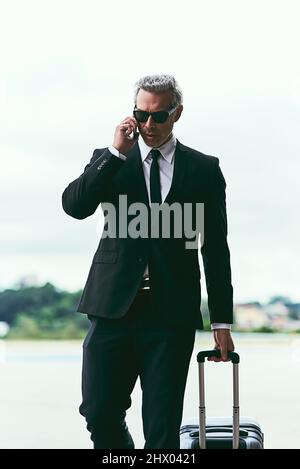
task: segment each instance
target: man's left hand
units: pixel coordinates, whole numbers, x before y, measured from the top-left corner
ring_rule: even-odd
[[[220,350],[221,354],[221,358],[213,357],[208,358],[209,361],[213,361],[217,362],[224,361],[229,361],[228,354],[228,352],[234,351],[234,344],[231,335],[231,331],[228,329],[214,329],[213,334],[215,342],[215,349]]]

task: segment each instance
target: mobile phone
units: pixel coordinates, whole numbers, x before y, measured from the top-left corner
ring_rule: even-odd
[[[139,136],[139,132],[137,131],[136,131],[132,133],[132,136],[133,140],[137,140]]]
[[[135,132],[132,132],[132,136],[133,140],[137,140],[139,136],[138,128],[137,126]],[[135,119],[133,115],[132,117]]]

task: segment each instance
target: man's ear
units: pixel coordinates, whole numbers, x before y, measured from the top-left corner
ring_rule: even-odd
[[[178,121],[180,117],[183,110],[183,106],[181,105],[179,105],[174,113],[173,122],[174,122]]]

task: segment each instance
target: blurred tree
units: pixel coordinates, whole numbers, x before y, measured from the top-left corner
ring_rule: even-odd
[[[7,289],[0,293],[0,321],[4,321],[12,327],[8,337],[17,337],[36,338],[40,337],[67,338],[79,338],[83,336],[89,325],[86,315],[77,313],[76,309],[81,295],[81,291],[73,292],[67,292],[58,289],[50,283],[47,283],[43,286],[22,286],[18,289]]]

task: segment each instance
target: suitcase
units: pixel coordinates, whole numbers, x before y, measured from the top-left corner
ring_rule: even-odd
[[[220,350],[200,351],[197,356],[199,375],[199,418],[186,421],[182,423],[180,430],[180,448],[187,449],[263,449],[263,444],[264,436],[259,424],[251,418],[244,417],[240,419],[239,412],[239,381],[238,370],[240,358],[236,352],[229,352],[228,356],[233,364],[233,417],[220,417],[208,418],[206,422],[205,405],[204,370],[205,358],[214,356],[220,357]]]

